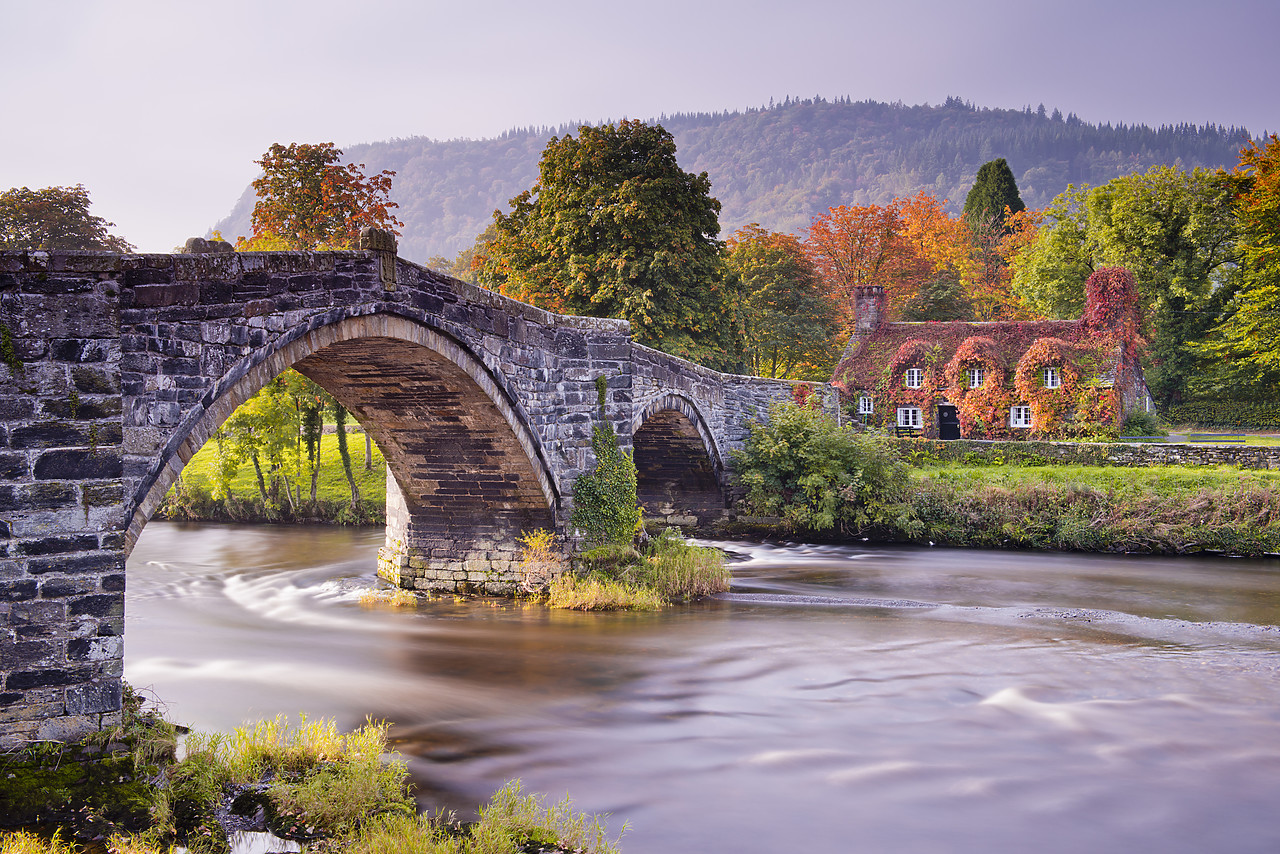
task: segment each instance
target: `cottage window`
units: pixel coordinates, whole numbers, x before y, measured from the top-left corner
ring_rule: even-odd
[[[897,426],[902,427],[919,429],[922,424],[921,410],[917,407],[899,407],[897,410]]]
[[[908,368],[905,373],[904,378],[906,388],[922,388],[923,372],[920,368]]]
[[[985,380],[986,370],[982,367],[974,367],[967,370],[969,388],[978,388],[982,386]]]
[[[873,398],[865,395],[858,398],[858,413],[862,415],[872,414],[874,410]]]
[[[1011,407],[1010,414],[1010,426],[1014,428],[1030,428],[1032,425],[1032,420],[1031,407],[1027,405],[1016,405]]]
[[[1044,386],[1049,389],[1055,389],[1061,387],[1061,379],[1058,367],[1046,367],[1044,370]]]

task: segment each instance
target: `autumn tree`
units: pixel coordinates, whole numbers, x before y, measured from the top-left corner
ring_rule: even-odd
[[[1206,360],[1197,383],[1201,390],[1228,398],[1249,396],[1272,401],[1280,399],[1280,291],[1280,138],[1274,133],[1260,145],[1253,141],[1244,149],[1235,175],[1240,192],[1235,206],[1239,216],[1240,290],[1226,310],[1226,317],[1211,330],[1207,340],[1193,349]]]
[[[677,165],[675,140],[663,127],[636,121],[598,127],[582,126],[577,137],[553,138],[544,149],[535,186],[511,200],[511,213],[495,212],[496,238],[489,242],[477,273],[480,283],[512,297],[558,312],[627,319],[638,342],[721,369],[735,369],[740,358],[732,308],[734,302],[717,238],[720,203],[710,196],[709,177],[685,172]]]
[[[253,237],[240,242],[239,248],[257,250],[349,249],[357,247],[360,228],[370,226],[397,232],[404,225],[390,212],[398,205],[388,199],[395,171],[386,170],[366,176],[364,164],[341,164],[342,152],[331,143],[282,145],[275,142],[257,163],[264,172],[252,185],[258,197],[252,216]]]
[[[831,295],[837,300],[841,314],[841,330],[847,335],[854,326],[853,309],[856,289],[862,286],[879,285],[885,288],[890,318],[899,317],[905,305],[917,295],[919,285],[929,271],[929,265],[904,236],[901,199],[888,205],[837,206],[813,218],[804,238],[804,246]]]
[[[842,343],[838,338],[837,305],[825,292],[815,269],[799,240],[792,235],[770,232],[754,223],[736,232],[726,243],[728,268],[738,278],[741,301],[738,313],[743,328],[744,360],[748,371],[757,376],[799,379],[828,379]]]
[[[134,247],[122,238],[107,232],[114,224],[90,213],[90,194],[82,184],[71,187],[50,187],[34,191],[26,187],[9,189],[0,195],[0,250],[30,249],[35,250],[94,250],[126,253],[134,251]]]
[[[919,278],[913,288],[915,294],[902,308],[902,320],[973,320],[974,304],[966,292],[970,273],[974,266],[974,248],[969,230],[964,221],[948,214],[937,197],[922,191],[910,198],[897,200],[905,240],[920,260],[914,268]]]

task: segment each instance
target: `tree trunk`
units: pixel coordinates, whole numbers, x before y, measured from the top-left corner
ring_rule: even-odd
[[[360,503],[360,496],[358,486],[354,477],[349,450],[347,442],[346,426],[347,410],[335,401],[334,409],[338,447],[351,494],[351,510],[358,510]]]
[[[366,429],[364,434],[365,436],[365,471],[372,471],[372,443],[370,435]]]

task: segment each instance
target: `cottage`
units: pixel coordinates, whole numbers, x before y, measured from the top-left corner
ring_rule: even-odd
[[[946,439],[1090,436],[1116,433],[1128,413],[1152,409],[1139,358],[1142,346],[1137,288],[1130,273],[1122,268],[1103,268],[1087,280],[1085,313],[1079,320],[907,322],[885,320],[885,293],[881,286],[858,287],[855,294],[855,331],[832,376],[849,412],[865,423],[888,427],[902,433]]]

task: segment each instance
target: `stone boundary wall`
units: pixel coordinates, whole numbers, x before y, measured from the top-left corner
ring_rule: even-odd
[[[964,440],[945,441],[924,439],[903,438],[892,440],[904,455],[922,453],[941,460],[961,462],[972,460],[990,463],[1004,462],[1126,466],[1131,467],[1170,465],[1228,465],[1248,469],[1280,469],[1280,446],[1252,446],[1173,443],[1095,443],[1024,440],[1010,441]]]

